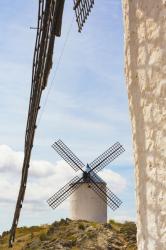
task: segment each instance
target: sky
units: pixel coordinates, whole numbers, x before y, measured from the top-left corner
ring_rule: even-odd
[[[62,218],[69,217],[69,199],[55,210],[48,207],[46,200],[68,182],[75,174],[72,168],[66,163],[61,158],[51,147],[54,141],[60,138],[85,164],[92,161],[117,141],[123,145],[126,151],[104,169],[99,175],[107,182],[108,187],[123,201],[122,206],[114,212],[108,209],[108,219],[125,220],[135,220],[135,190],[134,169],[130,120],[128,107],[127,92],[124,75],[123,15],[120,0],[96,0],[95,4],[82,32],[78,34],[73,9],[73,0],[67,0],[65,6],[63,19],[62,36],[55,39],[53,65],[47,87],[44,92],[41,103],[41,110],[38,117],[36,134],[32,154],[27,188],[19,222],[19,226],[39,225],[53,222]],[[36,27],[37,19],[38,1],[0,0],[0,7],[1,11],[0,20],[1,33],[0,40],[0,137],[0,234],[5,230],[9,230],[11,226],[20,183],[23,156],[25,131],[31,84],[31,77],[33,54],[36,34],[36,30],[31,30],[30,26]]]

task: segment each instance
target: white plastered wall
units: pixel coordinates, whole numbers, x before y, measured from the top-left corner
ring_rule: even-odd
[[[107,221],[107,206],[105,202],[90,188],[88,183],[84,183],[71,195],[70,202],[70,218],[74,220],[83,220],[94,221],[102,223],[106,223]],[[105,184],[98,184],[102,189],[103,190],[106,188]]]
[[[136,187],[137,211],[137,228],[138,250],[162,250],[166,249],[166,0],[122,0],[123,4],[125,39],[125,69],[129,106],[131,117],[135,165]]]

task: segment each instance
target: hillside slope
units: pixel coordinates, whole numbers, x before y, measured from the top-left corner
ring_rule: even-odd
[[[68,219],[64,220],[63,219],[59,222],[55,222],[51,225],[27,227],[18,228],[17,230],[15,243],[12,249],[15,250],[41,250],[48,249],[57,250],[61,249],[66,250],[70,249],[73,250],[113,250],[136,250],[136,225],[132,222],[127,222],[123,224],[112,221],[106,224],[101,224],[93,222],[81,221],[72,221]],[[8,232],[4,232],[0,238],[0,250],[8,250],[7,244],[9,235]]]

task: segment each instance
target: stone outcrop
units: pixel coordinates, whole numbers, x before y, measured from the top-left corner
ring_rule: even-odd
[[[125,69],[129,106],[131,117],[135,164],[136,186],[137,210],[137,238],[139,250],[164,250],[166,246],[166,168],[166,0],[123,0],[124,23],[125,33]]]
[[[84,221],[81,220],[75,221],[68,219],[64,220],[63,218],[60,222],[56,221],[51,225],[38,226],[18,228],[16,233],[17,235],[16,244],[14,245],[13,250],[45,250],[43,249],[52,250],[115,250],[136,250],[136,225],[132,222],[118,223],[112,220],[107,223],[102,224],[100,223]],[[9,232],[4,232],[0,238],[0,250],[6,250],[8,249],[7,245],[8,241]]]

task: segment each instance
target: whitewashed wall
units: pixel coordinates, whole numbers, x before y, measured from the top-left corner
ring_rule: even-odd
[[[162,250],[166,249],[166,0],[123,0],[124,23],[125,33],[125,68],[128,97],[131,118],[133,138],[133,143],[135,163],[136,187],[137,208],[138,250]]]
[[[89,188],[87,183],[83,183],[71,196],[70,201],[70,218],[74,220],[83,220],[94,221],[104,223],[108,222],[107,221],[107,206],[105,202],[90,188]],[[105,188],[105,184],[98,184],[104,191]]]

